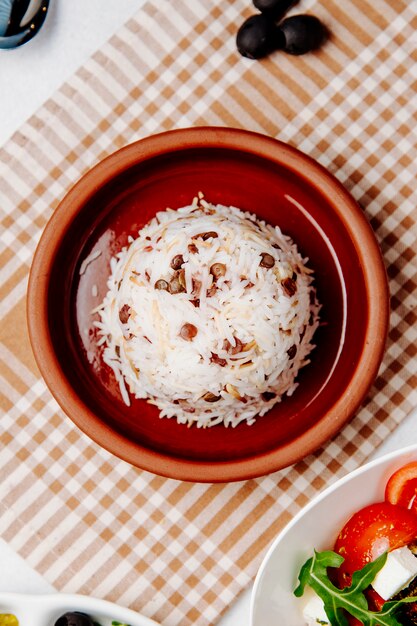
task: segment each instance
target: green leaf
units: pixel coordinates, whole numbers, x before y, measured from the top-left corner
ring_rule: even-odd
[[[310,584],[310,580],[313,570],[315,575],[316,576],[328,579],[327,572],[328,567],[338,568],[344,561],[343,557],[332,551],[328,551],[318,552],[314,551],[314,556],[309,559],[302,567],[299,574],[299,584],[293,593],[298,597],[299,597],[303,594],[305,585]]]
[[[364,592],[372,582],[387,560],[387,553],[385,553],[353,574],[351,586],[341,589],[334,586],[328,576],[328,568],[339,568],[344,559],[340,555],[332,551],[315,552],[314,556],[307,560],[301,568],[298,578],[299,584],[293,593],[298,597],[302,596],[307,585],[311,587],[323,601],[325,611],[331,626],[348,626],[347,614],[355,617],[362,622],[364,626],[401,626],[396,617],[402,605],[407,602],[415,602],[415,598],[407,598],[397,601],[386,602],[381,611],[376,612],[368,610],[368,603]]]

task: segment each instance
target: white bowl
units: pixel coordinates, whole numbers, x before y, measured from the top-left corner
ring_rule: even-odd
[[[294,518],[281,532],[274,541],[266,555],[257,574],[251,598],[251,626],[275,626],[280,623],[289,626],[303,626],[302,599],[296,598],[293,593],[298,581],[298,573],[302,565],[312,554],[314,550],[332,549],[337,535],[349,517],[358,510],[367,505],[384,499],[384,489],[389,476],[404,464],[417,459],[417,445],[413,445],[385,455],[348,474],[323,492],[301,511]]]
[[[156,622],[133,611],[108,601],[92,598],[87,596],[72,594],[47,594],[33,595],[14,593],[0,593],[0,613],[11,613],[17,616],[20,626],[53,626],[58,618],[67,611],[78,611],[86,613],[101,626],[111,626],[112,619],[131,626],[157,626]]]

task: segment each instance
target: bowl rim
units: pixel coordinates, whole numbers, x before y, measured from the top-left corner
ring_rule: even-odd
[[[360,406],[376,376],[384,353],[389,321],[389,294],[387,277],[381,252],[372,229],[359,205],[333,174],[300,150],[277,139],[251,131],[224,127],[206,127],[202,126],[168,131],[150,136],[131,143],[106,157],[90,169],[76,182],[59,203],[44,229],[35,252],[29,276],[27,295],[27,321],[31,346],[39,369],[50,391],[62,409],[83,432],[99,445],[118,457],[139,468],[167,477],[195,482],[225,482],[248,479],[267,474],[295,463],[314,451],[338,432]],[[327,198],[353,239],[362,263],[369,311],[362,354],[349,386],[329,409],[324,417],[294,440],[275,449],[247,458],[221,462],[194,461],[166,455],[131,441],[102,422],[75,393],[65,376],[55,354],[48,326],[47,301],[50,270],[67,228],[82,206],[95,194],[98,188],[130,167],[154,157],[195,148],[221,148],[241,151],[285,166],[309,181],[313,176],[316,189]]]

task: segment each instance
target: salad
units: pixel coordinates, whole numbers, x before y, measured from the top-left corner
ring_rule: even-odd
[[[294,592],[297,597],[303,596],[304,604],[303,615],[308,626],[326,625],[337,626],[406,626],[417,624],[417,462],[410,462],[394,472],[387,482],[383,501],[373,503],[359,510],[348,520],[340,531],[332,550],[314,553],[304,564],[299,573],[299,583]]]

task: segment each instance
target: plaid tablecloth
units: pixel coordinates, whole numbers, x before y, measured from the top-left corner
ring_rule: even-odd
[[[417,0],[301,0],[296,12],[313,12],[328,25],[332,37],[320,51],[297,58],[278,52],[259,63],[242,58],[235,51],[236,28],[252,11],[250,0],[152,0],[76,73],[0,150],[0,407],[0,535],[59,591],[86,593],[128,605],[168,626],[213,624],[255,574],[269,543],[288,520],[326,485],[362,463],[417,403],[416,374],[417,60]],[[260,479],[231,484],[206,485],[182,483],[137,470],[103,450],[86,438],[58,408],[37,371],[28,341],[25,317],[25,300],[28,272],[37,241],[56,204],[84,171],[121,146],[160,130],[199,125],[218,125],[248,128],[284,140],[308,153],[335,174],[363,206],[383,250],[390,281],[392,313],[388,345],[378,379],[360,411],[335,439],[297,465]]]

